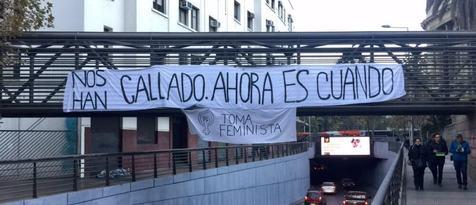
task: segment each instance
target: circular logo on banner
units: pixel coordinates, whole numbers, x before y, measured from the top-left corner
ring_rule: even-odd
[[[212,112],[208,110],[200,112],[199,112],[198,116],[198,120],[200,124],[204,127],[204,129],[203,133],[207,135],[209,135],[211,131],[210,130],[209,128],[212,123],[213,125],[214,120],[214,116]]]

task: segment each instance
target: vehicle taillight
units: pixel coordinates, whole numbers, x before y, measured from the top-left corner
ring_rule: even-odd
[[[322,199],[322,197],[319,197],[319,201],[323,200]]]
[[[305,195],[304,200],[307,201],[308,199],[307,195],[306,197]]]
[[[347,203],[347,201],[345,199],[343,202],[343,205],[346,205]]]
[[[365,205],[368,205],[368,202],[366,200]]]

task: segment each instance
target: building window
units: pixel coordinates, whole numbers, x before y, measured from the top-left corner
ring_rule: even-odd
[[[199,31],[199,9],[195,7],[193,7],[191,11],[191,28],[197,31]]]
[[[288,30],[291,31],[293,30],[293,19],[291,15],[288,15]]]
[[[138,117],[137,120],[137,144],[157,144],[156,129],[157,131],[157,122],[156,117]]]
[[[183,24],[188,26],[188,9],[187,9],[182,6],[180,6],[179,11],[179,22]]]
[[[271,7],[274,11],[275,7],[275,0],[271,0]]]
[[[275,30],[274,22],[270,20],[266,20],[266,32],[274,32]]]
[[[248,11],[247,14],[247,25],[248,29],[253,30],[254,14]]]
[[[113,32],[113,29],[111,27],[105,26],[103,28],[104,33],[105,32]]]
[[[266,4],[268,4],[269,6],[270,0],[266,0]]]
[[[241,7],[239,2],[235,1],[234,2],[234,16],[235,20],[240,21],[240,16],[241,18],[240,14],[241,10],[240,6]]]
[[[279,1],[278,4],[278,15],[280,19],[283,19],[283,7],[281,1]]]
[[[219,27],[220,27],[220,24],[217,20],[210,16],[209,19],[209,32],[217,32]]]
[[[166,0],[153,0],[153,8],[156,10],[165,14],[165,5],[166,1],[165,3]]]

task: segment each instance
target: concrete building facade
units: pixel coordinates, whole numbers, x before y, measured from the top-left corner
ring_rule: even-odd
[[[293,30],[294,25],[292,0],[80,0],[74,1],[48,0],[53,3],[54,28],[45,28],[41,31],[111,32],[288,32]],[[173,116],[102,117],[64,118],[16,118],[0,119],[1,130],[19,130],[33,126],[40,120],[42,125],[35,127],[42,130],[61,130],[76,133],[74,136],[64,135],[74,139],[58,139],[46,144],[65,144],[65,147],[75,147],[76,151],[70,154],[140,151],[178,148],[211,146],[213,144],[201,140],[189,133],[186,120],[183,115]],[[44,146],[37,149],[45,150],[35,157],[44,157],[64,154],[63,151],[49,152]],[[25,155],[20,154],[16,157],[4,155],[0,153],[0,157],[5,159],[20,158]],[[9,142],[18,140],[4,138],[5,146],[12,147]],[[36,149],[32,146],[28,146],[28,150]],[[74,143],[74,146],[69,146],[68,143]],[[71,129],[72,123],[77,125]]]

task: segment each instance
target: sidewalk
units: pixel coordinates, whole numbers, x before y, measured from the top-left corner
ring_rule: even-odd
[[[472,205],[476,204],[476,184],[472,180],[468,178],[468,190],[458,189],[455,171],[453,166],[453,162],[449,160],[449,156],[448,155],[443,172],[443,186],[434,185],[431,172],[428,167],[425,170],[424,187],[424,191],[416,191],[413,182],[413,171],[411,166],[407,166],[406,173],[406,182],[407,186],[406,195],[406,205],[445,205],[449,204],[456,205]]]

